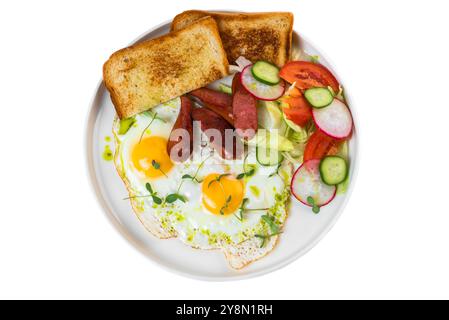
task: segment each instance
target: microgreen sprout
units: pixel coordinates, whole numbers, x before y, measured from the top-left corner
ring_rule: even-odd
[[[245,157],[243,164],[243,168],[244,172],[239,174],[236,178],[239,180],[240,180],[246,177],[250,177],[254,175],[255,171],[255,166],[253,165],[246,165],[248,154]],[[249,166],[249,170],[247,169]]]
[[[312,211],[316,214],[318,214],[320,211],[320,207],[317,205],[316,204],[314,199],[312,199],[314,198],[310,196],[308,197],[307,198],[307,203],[312,206]]]
[[[165,123],[166,121],[163,119],[157,116],[157,112],[153,114],[150,112],[148,112],[152,117],[149,123],[142,132],[140,137],[139,142],[140,143],[143,138],[144,135],[147,130],[155,120],[159,120]]]
[[[264,235],[256,234],[255,237],[258,238],[262,239],[262,241],[260,247],[261,248],[263,248],[265,245],[267,240],[268,240],[272,237],[280,234],[283,232],[276,232],[278,233],[273,233],[268,235]]]
[[[168,203],[172,203],[178,200],[179,200],[185,203],[186,202],[185,197],[177,193],[173,193],[166,196],[165,201]]]
[[[194,175],[192,176],[188,174],[183,175],[182,178],[183,179],[189,179],[195,182],[199,183],[203,182],[197,178],[197,174],[198,175],[200,170],[204,165],[205,161],[209,159],[212,155],[209,155],[208,157],[201,162],[196,171]]]
[[[145,187],[146,189],[149,193],[148,195],[134,196],[127,197],[122,200],[127,200],[135,198],[141,198],[152,197],[154,203],[158,205],[162,204],[162,199],[157,196],[157,192],[154,192],[150,183],[146,183]]]
[[[225,174],[221,174],[211,181],[209,182],[208,187],[209,189],[213,183],[217,182],[221,184],[221,180],[222,178],[230,175],[230,173],[223,173]]]
[[[223,215],[224,215],[224,210],[226,210],[229,206],[230,203],[232,199],[232,197],[233,196],[229,195],[226,200],[226,202],[222,208],[220,210],[220,214]]]
[[[248,198],[244,198],[242,201],[240,208],[239,206],[238,214],[235,214],[235,216],[239,221],[243,221],[244,219],[244,213],[250,211],[262,211],[269,210],[269,208],[246,208],[246,206],[249,200]]]
[[[282,163],[279,163],[277,166],[276,170],[268,176],[270,177],[270,178],[276,175],[279,175],[279,170],[281,167]]]
[[[159,163],[153,159],[152,161],[152,165],[154,169],[158,170],[166,177],[168,177],[166,173],[162,170]]]
[[[272,237],[281,233],[279,226],[275,221],[273,216],[267,214],[260,217],[269,226],[271,233],[267,235],[256,234],[255,237],[262,239],[262,241],[260,246],[262,249],[265,245],[267,240],[268,240]]]

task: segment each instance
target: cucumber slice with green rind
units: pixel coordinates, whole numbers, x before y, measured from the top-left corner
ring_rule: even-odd
[[[281,79],[280,80],[279,73],[279,68],[276,66],[268,62],[264,61],[258,61],[252,66],[251,71],[254,77],[259,81],[265,84],[270,85],[275,85],[279,83]]]
[[[334,97],[331,91],[327,88],[312,88],[305,90],[304,95],[304,96],[309,103],[315,108],[323,108],[331,104],[334,98]]]
[[[282,153],[276,150],[273,150],[261,147],[257,147],[256,152],[256,156],[257,160],[261,165],[266,166],[273,166],[277,165],[282,162],[283,158],[283,157]]]
[[[241,73],[241,82],[244,88],[252,95],[259,100],[269,101],[273,101],[278,99],[284,94],[285,88],[285,82],[281,80],[277,85],[268,85],[261,82],[256,79],[253,75],[251,71],[252,65],[248,65]]]
[[[346,179],[348,173],[348,169],[346,161],[342,157],[336,156],[326,156],[321,160],[319,170],[320,168],[320,174],[322,179],[325,184],[330,185],[337,185],[342,182]]]

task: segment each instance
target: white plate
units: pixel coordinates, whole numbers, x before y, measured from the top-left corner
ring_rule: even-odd
[[[134,213],[129,202],[122,199],[127,196],[127,191],[122,181],[119,177],[112,161],[107,162],[101,157],[106,143],[113,149],[113,142],[105,142],[105,136],[112,137],[112,124],[115,112],[108,93],[101,82],[96,91],[91,107],[87,122],[87,156],[89,173],[93,188],[104,211],[120,233],[135,247],[153,261],[170,270],[183,275],[204,280],[231,280],[247,278],[261,275],[278,269],[292,262],[310,250],[332,227],[341,213],[354,185],[357,168],[357,131],[355,131],[349,144],[351,163],[350,169],[351,183],[348,192],[344,195],[337,196],[331,204],[321,208],[321,212],[317,215],[313,214],[311,210],[294,199],[291,201],[290,212],[282,235],[275,249],[265,257],[251,264],[242,270],[236,271],[229,268],[223,254],[219,251],[205,251],[192,249],[176,239],[162,240],[156,238],[147,232]],[[298,46],[310,54],[320,56],[320,62],[334,71],[320,52],[306,40],[294,33],[294,47]],[[143,34],[136,42],[156,37],[169,32],[170,22],[167,22]],[[356,123],[354,105],[348,101]]]

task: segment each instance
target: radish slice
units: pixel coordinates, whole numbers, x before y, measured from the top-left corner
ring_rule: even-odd
[[[340,139],[347,138],[351,133],[353,125],[352,117],[350,111],[346,105],[341,101],[335,98],[331,103],[331,104],[323,108],[318,109],[314,107],[312,111],[314,121],[317,127],[329,136],[336,139]]]
[[[327,185],[322,182],[319,169],[320,160],[314,160],[316,159],[307,161],[300,166],[295,173],[292,179],[291,186],[291,191],[295,198],[307,206],[312,206],[307,202],[308,197],[312,197],[317,206],[324,206],[333,200],[336,194],[336,187]]]
[[[267,85],[255,79],[251,72],[252,64],[243,69],[241,76],[241,81],[244,88],[252,95],[257,99],[267,101],[272,101],[276,100],[281,97],[284,93],[285,89],[285,84],[283,80],[278,85]]]

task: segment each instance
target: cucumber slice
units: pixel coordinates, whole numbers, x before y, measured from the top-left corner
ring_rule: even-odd
[[[325,184],[330,185],[336,185],[342,182],[346,179],[348,172],[346,161],[342,157],[336,156],[325,156],[321,161],[319,169],[320,169],[320,174],[322,179]]]
[[[279,83],[280,81],[279,73],[279,69],[274,65],[268,62],[264,61],[258,61],[252,66],[251,70],[254,77],[259,81],[265,84],[270,85],[275,85]]]
[[[328,88],[312,88],[305,90],[304,95],[304,96],[309,103],[315,108],[322,108],[327,106],[331,104],[334,98],[333,94],[331,92]]]
[[[257,160],[261,165],[266,166],[273,166],[277,165],[282,162],[283,158],[283,157],[282,153],[276,150],[273,150],[261,147],[257,147],[256,152],[256,156]]]
[[[277,100],[284,94],[285,88],[285,82],[281,80],[278,84],[274,85],[268,85],[256,79],[252,73],[252,65],[245,67],[240,76],[242,85],[245,89],[258,100],[271,101]]]

